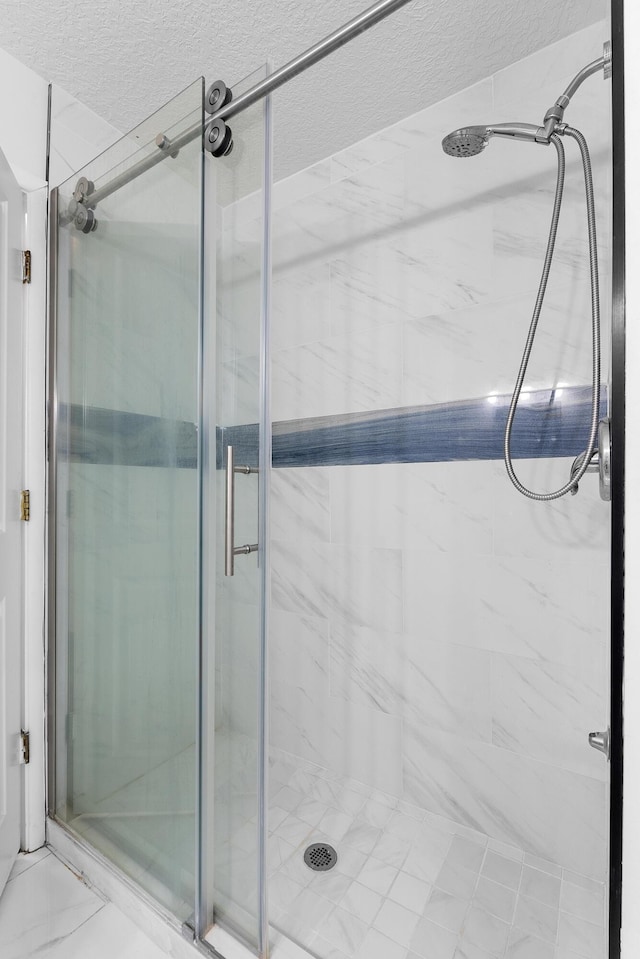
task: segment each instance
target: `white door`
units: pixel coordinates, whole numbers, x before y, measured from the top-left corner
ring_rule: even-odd
[[[23,300],[21,265],[23,222],[23,196],[4,155],[0,150],[0,893],[4,887],[20,844],[20,744],[23,546],[20,513],[20,497],[23,473]]]

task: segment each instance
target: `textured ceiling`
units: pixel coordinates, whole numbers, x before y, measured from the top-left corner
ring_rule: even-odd
[[[56,82],[125,132],[202,73],[208,81],[222,77],[230,86],[268,60],[275,69],[361,11],[368,0],[246,0],[223,3],[219,0],[103,0],[98,4],[79,0],[0,0],[1,46],[49,80]],[[291,173],[463,88],[535,50],[607,15],[607,0],[413,0],[406,6],[275,94],[275,157],[277,177]]]

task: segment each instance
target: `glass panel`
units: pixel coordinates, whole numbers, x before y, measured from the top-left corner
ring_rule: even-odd
[[[79,174],[59,189],[57,335],[57,525],[55,815],[104,853],[181,920],[193,914],[195,872],[196,692],[199,625],[199,494],[197,445],[202,221],[202,149],[199,135],[175,154],[119,188],[96,205],[96,231],[84,235],[66,215]],[[143,158],[157,154],[156,133],[172,139],[202,121],[203,80],[197,82],[81,172],[99,189]]]
[[[205,613],[204,632],[206,709],[203,742],[203,888],[199,924],[203,935],[213,920],[237,933],[254,950],[260,949],[261,907],[260,863],[262,858],[261,799],[263,788],[261,769],[263,752],[261,647],[263,623],[265,558],[263,529],[266,519],[264,506],[259,510],[259,498],[264,492],[270,462],[261,447],[264,383],[261,378],[261,316],[264,312],[265,246],[263,239],[265,161],[268,155],[265,136],[265,104],[264,100],[231,120],[235,148],[229,156],[205,163],[207,223],[205,247],[205,434],[208,444],[204,473]],[[234,546],[260,544],[259,551],[235,557],[233,576],[225,576],[225,495],[227,447],[233,446],[236,467],[250,467],[254,473],[235,472]],[[265,76],[263,69],[233,88],[235,96]]]
[[[601,55],[607,21],[587,26],[485,79],[293,175],[291,143],[313,144],[318,77],[296,99],[298,122],[276,146],[273,229],[272,364],[273,440],[270,647],[270,905],[274,927],[319,957],[382,955],[553,955],[556,948],[603,959],[605,953],[609,765],[587,741],[589,730],[607,730],[609,710],[609,505],[599,499],[597,475],[585,475],[577,495],[546,503],[523,498],[509,482],[502,459],[505,419],[528,331],[546,247],[556,178],[555,149],[492,138],[481,155],[462,159],[445,155],[440,143],[449,131],[479,123],[520,121],[537,124],[579,69]],[[514,430],[515,467],[532,490],[553,490],[567,482],[573,457],[585,449],[590,417],[591,317],[584,185],[577,145],[566,136],[567,178],[553,270]],[[583,131],[591,146],[600,243],[604,378],[608,367],[610,247],[610,85],[597,74],[579,89],[566,113],[567,122]],[[335,846],[338,861],[330,871],[312,871],[303,860],[305,848],[316,840]],[[368,104],[369,89],[343,85],[342,116]],[[410,42],[418,25],[410,8],[393,25]]]

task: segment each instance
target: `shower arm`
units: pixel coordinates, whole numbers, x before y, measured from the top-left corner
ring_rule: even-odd
[[[563,132],[557,128],[564,122],[564,113],[572,98],[584,81],[597,72],[603,69],[603,76],[605,80],[611,77],[612,63],[611,42],[606,40],[603,49],[603,56],[586,65],[572,80],[564,92],[547,112],[544,118],[544,130],[547,141],[554,132]]]

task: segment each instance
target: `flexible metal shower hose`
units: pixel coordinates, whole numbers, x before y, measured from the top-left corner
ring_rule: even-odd
[[[590,156],[586,139],[579,130],[565,125],[563,134],[573,137],[578,143],[581,154],[584,174],[588,229],[591,291],[592,333],[592,393],[591,422],[587,448],[582,455],[582,462],[575,475],[560,489],[546,493],[540,493],[530,490],[521,483],[514,471],[511,455],[511,433],[525,375],[530,357],[543,304],[553,257],[563,193],[565,173],[565,151],[559,136],[553,133],[550,139],[556,148],[558,159],[558,175],[550,231],[539,288],[527,339],[507,418],[504,442],[504,458],[507,472],[513,484],[520,493],[533,500],[546,501],[557,499],[576,489],[579,482],[586,472],[595,451],[598,431],[600,399],[600,315],[596,225],[594,195]]]

